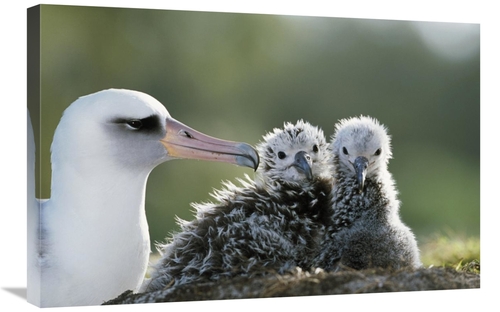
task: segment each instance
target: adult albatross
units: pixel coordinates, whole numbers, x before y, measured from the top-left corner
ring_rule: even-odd
[[[150,243],[144,202],[146,182],[151,170],[161,163],[174,158],[185,158],[218,161],[254,168],[258,166],[258,154],[250,145],[210,137],[184,125],[171,117],[163,105],[151,96],[137,91],[110,89],[79,98],[66,109],[55,132],[51,150],[52,175],[51,198],[47,200],[35,201],[34,197],[28,203],[28,301],[43,307],[100,304],[129,289],[136,289],[140,286],[147,267],[150,250]],[[35,192],[28,190],[28,195]]]

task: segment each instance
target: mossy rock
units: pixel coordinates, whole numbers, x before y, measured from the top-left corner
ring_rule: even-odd
[[[349,294],[432,290],[471,289],[480,287],[480,274],[463,270],[457,270],[445,267],[433,267],[413,270],[405,270],[391,271],[379,269],[370,269],[358,271],[347,269],[336,272],[330,272],[318,271],[313,273],[298,271],[284,275],[272,274],[254,278],[240,277],[216,281],[182,285],[146,293],[134,293],[128,291],[104,304],[121,304],[212,300],[231,299],[260,298],[322,295]]]

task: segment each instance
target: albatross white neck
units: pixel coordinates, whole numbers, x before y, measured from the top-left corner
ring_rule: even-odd
[[[84,164],[80,166],[76,163],[68,164],[59,159],[57,167],[53,168],[53,178],[51,199],[47,203],[42,216],[43,222],[50,231],[46,234],[51,243],[47,248],[50,261],[42,271],[42,292],[44,282],[58,284],[51,273],[44,278],[44,272],[49,272],[53,265],[58,266],[58,274],[55,278],[65,280],[64,289],[55,290],[63,297],[72,298],[72,283],[80,289],[100,287],[98,292],[105,298],[113,298],[122,292],[105,294],[111,289],[116,290],[116,285],[140,285],[146,271],[150,249],[150,242],[144,204],[146,181],[151,170],[125,170],[107,164],[105,171],[102,162],[94,165]],[[89,301],[82,302],[74,301],[75,305],[84,304]],[[97,286],[94,281],[101,281]],[[53,286],[48,289],[55,291]],[[131,272],[137,272],[134,276]]]

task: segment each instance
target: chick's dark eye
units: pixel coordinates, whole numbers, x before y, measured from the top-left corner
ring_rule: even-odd
[[[379,156],[381,153],[381,148],[379,148],[379,150],[378,148],[374,154],[375,156]]]
[[[286,156],[287,155],[283,152],[282,151],[278,152],[278,158],[280,159],[284,159]]]
[[[347,151],[346,147],[342,147],[344,148],[342,150],[345,155],[348,155],[348,151]]]
[[[317,151],[319,150],[317,145],[314,145],[313,148],[313,152],[315,153],[319,152]]]
[[[140,129],[142,126],[142,121],[140,120],[130,120],[126,122],[128,126],[129,126],[134,129]]]

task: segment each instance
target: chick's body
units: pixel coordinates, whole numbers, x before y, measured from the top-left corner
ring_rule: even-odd
[[[321,244],[321,251],[314,261],[314,265],[328,270],[335,270],[342,266],[358,269],[377,267],[396,269],[404,267],[421,267],[418,247],[413,233],[401,220],[399,214],[399,202],[394,181],[386,166],[391,156],[390,139],[385,128],[374,119],[366,117],[361,117],[341,121],[337,126],[332,145],[334,161],[334,186],[332,192],[332,210],[333,216],[324,239]]]
[[[170,286],[206,280],[217,280],[225,277],[238,276],[253,276],[271,273],[283,273],[296,267],[309,268],[318,250],[320,241],[324,231],[326,222],[331,219],[329,206],[331,202],[331,161],[323,132],[307,123],[300,121],[295,124],[286,123],[284,129],[277,129],[266,135],[257,148],[261,157],[261,164],[257,171],[255,180],[240,180],[241,187],[227,182],[222,190],[215,191],[213,195],[215,202],[192,205],[197,211],[196,218],[190,222],[180,221],[181,231],[173,235],[169,244],[161,246],[162,257],[155,266],[151,280],[144,285],[143,290],[150,291]]]

